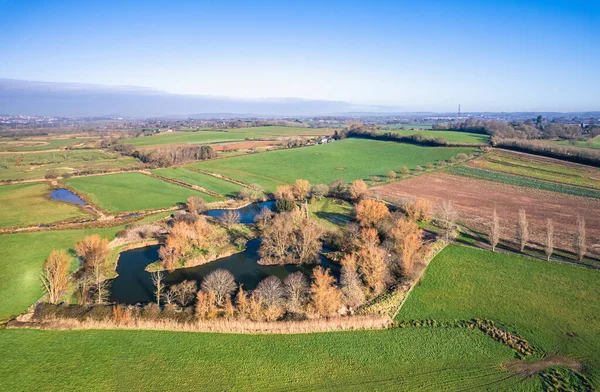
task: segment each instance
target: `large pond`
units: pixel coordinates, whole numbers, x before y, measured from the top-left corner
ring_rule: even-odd
[[[274,275],[282,279],[291,273],[298,271],[304,272],[308,277],[315,265],[301,265],[265,266],[257,263],[259,257],[257,252],[260,245],[260,239],[256,239],[249,242],[245,251],[199,266],[175,270],[171,273],[165,272],[164,284],[171,285],[187,280],[195,280],[199,285],[205,275],[217,269],[226,269],[232,272],[238,284],[243,284],[245,289],[254,290],[260,281],[270,275]],[[153,293],[155,289],[150,275],[144,268],[158,259],[158,250],[160,246],[156,245],[139,249],[132,250],[121,253],[116,270],[119,276],[112,281],[111,290],[111,301],[116,303],[131,304],[154,302],[155,298]],[[318,264],[325,268],[329,268],[334,276],[339,279],[340,271],[340,265],[321,256]]]
[[[254,203],[250,204],[244,207],[235,210],[240,213],[240,223],[245,224],[250,224],[254,223],[254,219],[257,214],[265,207],[271,210],[275,209],[275,201],[264,201],[266,202]],[[222,209],[216,209],[214,210],[208,210],[205,214],[209,216],[218,218],[222,216],[227,212],[232,210]]]
[[[76,195],[67,189],[62,188],[58,188],[51,192],[50,197],[55,200],[62,201],[83,206],[87,206],[86,205],[85,201],[80,198]]]

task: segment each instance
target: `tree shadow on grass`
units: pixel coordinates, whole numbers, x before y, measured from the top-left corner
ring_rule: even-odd
[[[349,216],[339,213],[319,211],[314,214],[319,218],[327,221],[336,225],[345,225],[351,222],[351,218]]]

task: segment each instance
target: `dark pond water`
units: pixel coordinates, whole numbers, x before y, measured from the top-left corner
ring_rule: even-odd
[[[82,206],[86,206],[86,203],[75,194],[68,190],[63,188],[60,188],[53,191],[50,195],[51,198],[55,200],[68,202],[74,204],[80,205]]]
[[[257,214],[261,211],[264,206],[273,211],[275,207],[275,201],[264,201],[266,202],[254,203],[250,204],[246,206],[236,210],[240,213],[240,223],[245,224],[250,224],[254,223],[254,219]],[[213,210],[206,211],[206,215],[218,218],[225,214],[229,210],[223,209],[217,209]]]
[[[171,273],[165,272],[164,282],[168,285],[176,284],[185,280],[195,280],[199,285],[205,275],[217,269],[226,269],[232,272],[238,284],[243,284],[245,289],[254,290],[260,281],[270,275],[274,275],[282,279],[291,273],[298,271],[304,272],[308,277],[315,265],[302,265],[264,266],[257,263],[259,257],[257,253],[260,243],[260,239],[249,241],[246,251],[199,266],[176,270]],[[158,259],[158,250],[160,246],[157,245],[128,251],[121,253],[116,270],[119,275],[111,284],[111,302],[127,304],[146,303],[154,301],[154,287],[150,273],[145,271],[145,267]],[[319,265],[330,269],[332,274],[338,279],[340,274],[340,265],[321,256]]]

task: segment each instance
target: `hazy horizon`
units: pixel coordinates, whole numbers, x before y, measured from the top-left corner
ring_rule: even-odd
[[[1,0],[0,7],[2,13],[0,47],[4,61],[0,63],[0,78],[58,83],[80,83],[107,86],[138,86],[174,94],[248,100],[285,98],[349,103],[354,105],[398,108],[406,112],[454,112],[460,103],[465,111],[548,111],[565,112],[598,110],[600,101],[599,50],[600,3],[592,1],[501,1],[490,4],[474,1],[442,2],[432,5],[401,1],[298,3],[229,1],[214,3],[182,1],[168,3],[129,1],[125,2],[23,1]]]

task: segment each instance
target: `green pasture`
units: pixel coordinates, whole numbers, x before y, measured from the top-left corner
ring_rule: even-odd
[[[595,168],[582,165],[554,163],[547,161],[542,161],[531,158],[525,155],[518,155],[500,152],[501,151],[492,151],[471,162],[468,166],[499,172],[523,176],[570,185],[594,188],[600,190],[600,170]]]
[[[234,197],[238,193],[241,188],[239,185],[208,175],[191,170],[183,167],[171,168],[152,170],[152,172],[158,175],[179,180],[189,184],[195,185],[207,189],[225,196]]]
[[[133,158],[122,156],[101,150],[64,150],[57,152],[45,152],[22,154],[17,153],[11,154],[0,154],[0,180],[16,180],[42,178],[47,174],[48,170],[53,169],[60,174],[77,172],[82,170],[107,171],[113,171],[128,167],[138,166],[140,162]]]
[[[78,177],[65,180],[65,184],[82,194],[94,204],[106,211],[113,213],[148,210],[173,207],[180,203],[185,203],[188,197],[193,195],[203,197],[208,203],[218,199],[203,193],[167,182],[151,176],[136,172],[109,175]]]
[[[511,350],[476,330],[450,329],[395,328],[390,330],[281,335],[187,333],[152,331],[96,330],[78,331],[0,330],[0,355],[3,359],[0,374],[4,391],[23,390],[79,390],[112,391],[117,390],[242,391],[320,390],[327,391],[419,390],[423,391],[464,390],[521,391],[541,389],[538,378],[526,379],[503,370],[500,365],[515,356]]]
[[[123,226],[104,229],[58,230],[27,233],[4,234],[0,235],[0,299],[0,320],[17,315],[25,310],[43,295],[43,288],[40,279],[44,261],[51,251],[57,249],[71,250],[76,242],[91,234],[97,233],[105,238],[112,239]]]
[[[401,143],[359,139],[346,139],[337,142],[314,146],[274,151],[195,163],[190,166],[221,174],[245,183],[258,183],[271,192],[279,185],[293,182],[299,178],[307,179],[311,184],[328,183],[336,179],[351,181],[358,179],[368,180],[371,175],[385,176],[388,170],[399,170],[403,165],[411,169],[418,165],[424,166],[428,163],[440,160],[447,160],[460,153],[471,154],[474,150],[470,148],[428,147]]]
[[[454,131],[432,130],[389,130],[388,132],[405,136],[414,135],[420,135],[426,138],[443,138],[450,143],[468,144],[481,145],[488,145],[490,142],[490,136],[481,134]]]
[[[88,216],[83,210],[72,204],[53,200],[48,196],[52,190],[49,184],[45,183],[35,183],[8,185],[4,185],[0,186],[0,204],[2,211],[0,215],[0,227],[14,227],[47,224],[67,219]]]
[[[264,127],[241,128],[222,131],[216,131],[204,130],[192,132],[176,132],[164,133],[157,135],[134,138],[124,139],[119,142],[140,147],[158,146],[168,144],[205,144],[238,141],[255,138],[264,139],[275,139],[278,137],[286,137],[304,135],[327,135],[333,133],[332,129],[321,128],[286,127],[273,126],[262,126]]]
[[[398,316],[398,320],[418,320],[431,319],[440,321],[463,320],[479,318],[492,320],[526,339],[535,347],[546,353],[557,353],[581,360],[585,364],[584,372],[598,389],[600,385],[600,307],[600,271],[561,263],[549,262],[516,255],[510,255],[454,245],[450,245],[431,262],[420,285],[413,290]]]

